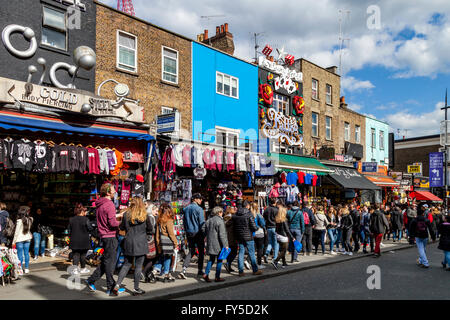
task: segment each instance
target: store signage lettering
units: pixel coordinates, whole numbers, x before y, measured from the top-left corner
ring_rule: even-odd
[[[288,117],[281,113],[282,112],[278,112],[273,108],[269,108],[267,112],[267,120],[264,120],[262,129],[267,138],[274,139],[279,138],[280,142],[284,142],[292,146],[303,146],[304,144],[303,139],[300,135],[297,120],[293,117]]]
[[[280,75],[280,76],[274,79],[275,86],[275,90],[279,90],[280,88],[284,88],[290,95],[297,90],[296,83],[293,81],[302,82],[302,73],[285,67],[269,60],[265,57],[261,56],[259,59],[259,66],[263,67],[272,71]]]
[[[360,177],[360,173],[359,175],[356,171],[347,169],[343,169],[337,168],[334,173],[335,174],[339,176],[343,176],[344,178],[349,179],[352,177]]]
[[[408,165],[408,173],[416,174],[420,174],[421,172],[421,166],[417,165]]]

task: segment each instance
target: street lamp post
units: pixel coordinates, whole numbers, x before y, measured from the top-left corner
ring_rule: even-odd
[[[444,158],[445,164],[445,175],[444,173],[445,179],[445,209],[448,214],[448,203],[447,199],[448,185],[447,179],[448,165],[448,158],[447,135],[448,131],[447,126],[447,122],[448,118],[447,115],[447,111],[450,107],[450,106],[447,105],[447,88],[446,90],[445,99],[445,103],[444,107],[441,108],[441,110],[445,110],[445,140],[444,138],[445,144]]]

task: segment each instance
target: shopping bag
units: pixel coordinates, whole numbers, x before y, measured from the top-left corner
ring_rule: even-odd
[[[222,249],[219,255],[218,259],[219,261],[224,260],[227,258],[231,251],[231,249],[230,248],[226,249],[228,248],[222,248]]]
[[[299,254],[302,249],[302,243],[297,240],[296,241],[295,239],[294,244],[295,249]]]

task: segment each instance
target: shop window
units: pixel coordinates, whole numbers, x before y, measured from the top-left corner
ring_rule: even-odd
[[[356,125],[355,128],[355,141],[356,143],[360,143],[360,126]]]
[[[163,65],[162,70],[163,70],[162,79],[165,81],[172,82],[170,83],[178,84],[178,52],[174,50],[164,47],[162,48],[163,62],[162,60]]]
[[[326,103],[331,105],[332,103],[332,86],[328,84],[326,84]]]
[[[344,137],[345,141],[350,141],[350,124],[346,122],[345,122],[344,126],[344,130],[345,132]]]
[[[128,71],[133,72],[137,72],[137,37],[131,34],[121,31],[117,31],[117,68]]]
[[[318,100],[318,80],[314,79],[312,79],[312,98],[316,100]]]
[[[275,92],[273,102],[273,108],[279,112],[280,112],[286,116],[290,116],[289,102],[289,98],[286,96],[280,94],[276,94]]]
[[[314,137],[318,137],[318,114],[313,112],[312,113],[312,136]]]
[[[216,81],[217,85],[216,88],[216,93],[235,98],[239,99],[239,80],[238,78],[227,75],[220,72],[216,72]]]
[[[67,21],[65,12],[53,9],[49,7],[43,6],[43,20],[42,35],[42,39],[41,43],[47,46],[62,50],[67,51]]]
[[[331,128],[332,118],[327,116],[326,119],[326,138],[327,140],[331,140],[332,136]]]

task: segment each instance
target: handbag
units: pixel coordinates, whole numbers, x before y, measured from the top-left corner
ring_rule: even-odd
[[[299,253],[301,252],[302,248],[302,243],[297,240],[294,240],[293,245],[294,243],[295,250]]]
[[[170,255],[174,253],[174,246],[172,241],[168,236],[162,235],[161,228],[161,226],[159,226],[160,236],[160,244],[162,252],[166,255]]]
[[[156,257],[156,247],[154,238],[152,236],[152,239],[148,241],[148,245],[149,253],[146,255],[147,259],[152,259]]]
[[[277,234],[276,238],[278,239],[276,240],[282,243],[287,243],[289,241],[288,237],[283,236],[279,234]]]
[[[228,255],[230,254],[231,250],[230,248],[226,249],[224,246],[221,251],[218,258],[219,261],[227,259]]]

